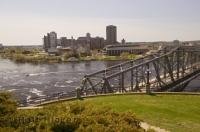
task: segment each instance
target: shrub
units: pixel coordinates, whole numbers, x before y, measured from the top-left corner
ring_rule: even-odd
[[[6,127],[0,127],[0,132],[14,132],[16,130],[14,128]]]
[[[63,56],[64,60],[70,59],[69,58],[74,56],[72,52],[67,52],[63,54]]]
[[[14,61],[22,63],[26,62],[25,57],[24,55],[20,54],[14,54],[13,57]]]
[[[11,93],[5,92],[1,92],[0,95],[0,117],[12,114],[16,111],[17,105],[16,101],[14,101],[11,97]]]
[[[124,52],[120,54],[120,58],[123,59],[135,59],[136,57],[136,55],[135,54],[131,54],[127,52]]]
[[[49,131],[60,132],[64,131],[71,132],[77,131],[78,132],[89,132],[87,131],[94,132],[98,131],[107,132],[117,132],[115,131],[122,132],[131,131],[138,132],[143,131],[145,130],[140,127],[140,120],[136,118],[134,114],[130,112],[124,113],[120,113],[112,111],[109,107],[105,107],[97,108],[90,104],[81,102],[77,101],[79,102],[65,103],[55,105],[51,105],[43,108],[44,109],[25,110],[21,110],[17,111],[13,117],[17,118],[18,117],[26,117],[27,119],[33,117],[40,117],[40,120],[27,121],[23,123],[17,123],[17,121],[12,125],[2,126],[2,129],[10,130],[13,129],[17,131]],[[4,128],[7,127],[8,129]]]
[[[82,113],[85,109],[85,106],[83,104],[79,103],[71,103],[69,107],[70,107],[70,113],[77,114],[81,114],[81,111]]]
[[[69,123],[63,122],[55,124],[54,124],[51,129],[52,131],[57,132],[73,132],[78,128],[72,123],[71,123],[67,122]]]

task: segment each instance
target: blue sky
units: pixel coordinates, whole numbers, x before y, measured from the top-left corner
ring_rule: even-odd
[[[38,44],[42,44],[42,38],[44,34],[53,30],[57,32],[59,37],[66,36],[69,38],[72,36],[76,37],[85,35],[86,32],[90,32],[94,36],[101,36],[105,37],[105,26],[112,24],[118,26],[118,41],[124,38],[128,41],[149,41],[172,40],[176,39],[183,40],[200,40],[200,12],[200,0],[14,0],[0,0],[0,43],[13,45],[20,44],[26,45]]]

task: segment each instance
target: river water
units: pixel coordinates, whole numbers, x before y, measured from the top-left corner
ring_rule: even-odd
[[[45,64],[35,65],[26,63],[22,64],[18,64],[13,62],[9,60],[1,59],[0,62],[0,90],[5,90],[13,92],[17,99],[22,100],[28,100],[32,98],[40,97],[48,95],[52,95],[58,93],[66,93],[75,90],[75,88],[79,86],[84,75],[90,73],[98,71],[110,66],[121,63],[120,61],[101,61],[75,62],[51,64]]]
[[[32,98],[45,96],[54,94],[62,92],[66,93],[75,90],[75,88],[79,86],[81,81],[81,80],[85,74],[92,73],[110,66],[121,63],[120,61],[98,61],[78,62],[74,62],[54,64],[45,64],[35,65],[26,63],[22,64],[18,64],[11,61],[10,60],[0,59],[0,91],[5,90],[13,92],[16,98],[20,100],[28,100]],[[190,83],[186,89],[186,91],[200,91],[199,89],[200,81],[200,77]]]

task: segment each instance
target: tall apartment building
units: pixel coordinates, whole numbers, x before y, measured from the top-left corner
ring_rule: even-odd
[[[44,36],[43,41],[43,48],[46,50],[44,51],[48,51],[48,49],[52,48],[56,48],[58,46],[57,39],[57,34],[55,32],[54,32],[47,33],[47,36]]]
[[[54,32],[50,32],[49,35],[49,43],[51,48],[56,48],[57,46],[57,34]]]
[[[46,52],[47,52],[50,47],[49,42],[49,37],[47,33],[47,36],[44,36],[43,41],[43,47]]]
[[[106,27],[106,44],[109,45],[116,44],[117,42],[117,27],[113,25],[110,25]]]

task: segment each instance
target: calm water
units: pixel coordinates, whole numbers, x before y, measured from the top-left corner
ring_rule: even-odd
[[[116,64],[121,63],[122,62],[116,61],[102,61],[80,62],[74,62],[62,64],[43,64],[39,65],[25,64],[17,64],[11,61],[7,60],[0,60],[0,90],[5,90],[12,91],[18,99],[22,100],[26,100],[32,98],[48,95],[50,95],[61,92],[65,92],[64,93],[72,91],[77,87],[80,85],[81,80],[85,74],[94,72]],[[199,89],[200,81],[200,77],[190,83],[188,87],[187,86],[186,91],[200,91]]]

